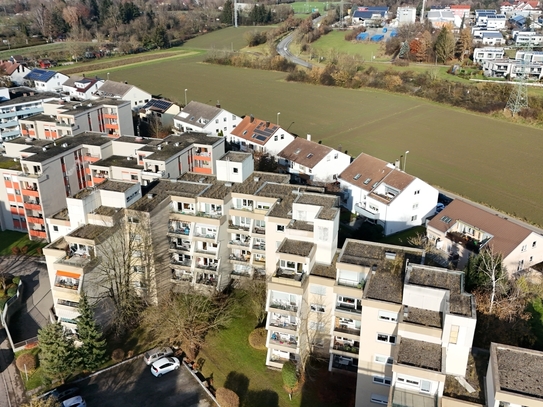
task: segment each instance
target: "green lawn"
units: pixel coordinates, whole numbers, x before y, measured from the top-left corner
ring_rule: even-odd
[[[403,246],[414,247],[409,244],[409,238],[415,237],[418,234],[422,235],[426,235],[426,228],[423,226],[417,226],[388,236],[380,240],[381,243],[396,245]]]
[[[28,250],[27,254],[35,256],[38,255],[36,248],[43,248],[45,244],[36,241],[32,241],[28,238],[28,234],[12,231],[2,231],[0,234],[0,256],[11,255],[13,247],[17,247],[21,248],[27,246]]]
[[[19,372],[22,381],[27,391],[30,390],[35,389],[45,384],[44,381],[44,377],[41,369],[38,364],[37,369],[33,372],[27,376],[24,372]],[[28,350],[24,350],[20,351],[15,354],[15,359],[21,355],[25,353],[31,353],[38,356],[39,351],[39,347],[35,347]]]
[[[232,50],[239,50],[247,45],[247,43],[243,36],[246,32],[255,31],[267,31],[276,27],[272,25],[270,26],[248,26],[230,27],[214,31],[194,38],[186,42],[182,48],[206,50],[216,49],[221,50],[225,49]]]
[[[531,323],[533,332],[536,336],[536,340],[535,347],[539,350],[543,350],[543,299],[537,298],[529,304],[527,309],[532,315]]]
[[[346,31],[333,31],[320,37],[317,41],[311,44],[311,46],[315,53],[321,56],[325,56],[332,50],[335,52],[343,53],[351,55],[360,55],[367,61],[371,61],[373,56],[375,61],[389,61],[390,57],[384,55],[381,44],[373,42],[364,41],[358,42],[346,41],[345,38]]]
[[[0,52],[0,59],[6,59],[12,56],[17,54],[27,56],[31,55],[35,55],[40,57],[47,58],[49,54],[55,52],[64,51],[68,49],[69,43],[67,42],[64,43],[61,42],[57,43],[53,43],[28,47],[17,49],[6,50]],[[90,42],[83,42],[79,43],[82,47],[86,47],[97,46],[97,44]]]
[[[338,3],[330,2],[314,2],[316,1],[309,2],[301,1],[299,2],[291,3],[291,6],[295,13],[296,14],[305,15],[310,14],[316,10],[322,14],[323,14],[334,5]]]

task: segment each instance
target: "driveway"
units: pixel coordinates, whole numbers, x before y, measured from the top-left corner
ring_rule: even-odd
[[[88,407],[132,407],[136,406],[185,407],[216,407],[214,400],[205,392],[200,384],[184,366],[159,378],[154,377],[150,371],[150,367],[146,365],[141,356],[116,366],[76,384],[81,388],[81,394],[85,398]]]

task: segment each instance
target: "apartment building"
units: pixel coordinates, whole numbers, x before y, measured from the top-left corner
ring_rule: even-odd
[[[185,132],[190,132],[194,131],[212,134],[221,134],[226,135],[236,127],[240,123],[242,119],[236,115],[222,108],[218,102],[216,106],[212,106],[199,102],[191,101],[184,107],[174,119],[174,131]]]
[[[41,93],[37,93],[32,89],[24,87],[6,88],[5,100],[0,101],[0,142],[16,138],[21,135],[21,128],[19,124],[19,120],[24,119],[30,116],[40,113],[44,111],[43,103],[51,101],[58,98],[57,94],[45,92]]]
[[[482,47],[484,48],[475,48],[473,54],[473,58],[474,62],[481,64],[486,61],[490,61],[498,59],[503,59],[505,54],[504,48]]]
[[[80,102],[52,102],[44,103],[44,113],[32,116],[20,121],[22,135],[26,137],[51,140],[66,136],[74,136],[86,131],[104,133],[112,137],[118,137],[122,135],[134,135],[133,122],[129,102],[111,99],[105,100],[97,102],[92,101]]]
[[[56,141],[24,138],[20,137],[3,143],[7,155],[3,159],[2,172],[4,181],[0,189],[2,228],[24,232],[28,231],[30,238],[50,240],[46,225],[45,219],[66,207],[66,197],[76,193],[90,185],[88,176],[90,159],[99,158],[107,153],[111,143],[110,139],[101,134],[86,132],[74,137],[64,137]]]
[[[423,181],[400,170],[397,165],[391,164],[377,158],[362,153],[340,174],[339,179],[343,192],[342,205],[352,212],[362,216],[368,221],[382,226],[385,236],[414,226],[423,225],[428,217],[432,216],[435,212],[438,195],[438,191]]]
[[[543,391],[540,385],[541,370],[543,366],[543,352],[496,343],[492,343],[490,349],[490,358],[486,376],[486,406],[491,407],[511,407],[522,406],[539,407],[543,406]]]

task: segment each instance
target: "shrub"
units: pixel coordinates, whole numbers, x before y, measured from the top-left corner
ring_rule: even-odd
[[[13,255],[19,255],[20,253],[21,252],[19,247],[16,246],[11,248],[11,251]]]
[[[112,353],[112,360],[115,362],[119,362],[123,360],[125,355],[125,353],[123,349],[117,348]]]
[[[283,364],[282,371],[281,370],[283,382],[285,386],[292,390],[298,383],[298,379],[297,374],[296,367],[295,363],[289,360]]]
[[[42,255],[43,251],[44,250],[40,247],[36,248],[36,254],[40,256]]]
[[[7,290],[7,295],[8,297],[12,297],[16,295],[17,293],[17,286],[15,285],[10,285]]]
[[[25,372],[25,364],[26,366],[26,371],[29,373],[33,372],[37,367],[37,357],[35,354],[31,353],[22,353],[16,360],[16,365],[20,372]]]
[[[253,330],[249,336],[249,343],[253,348],[261,350],[266,350],[266,333],[267,331],[263,328],[258,328],[254,330]]]
[[[216,390],[216,395],[217,403],[222,407],[238,407],[240,402],[239,397],[234,391],[221,387]]]
[[[22,254],[26,254],[28,251],[28,246],[24,245],[26,246],[24,246],[21,248],[21,252]]]
[[[12,283],[18,285],[20,281],[20,277],[18,276],[14,277],[13,276]]]

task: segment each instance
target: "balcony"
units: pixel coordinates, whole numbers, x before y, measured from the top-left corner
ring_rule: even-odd
[[[30,188],[23,188],[21,191],[24,196],[39,197],[39,192],[37,189],[37,187],[34,187]]]
[[[254,227],[253,232],[253,233],[257,234],[261,234],[264,235],[265,233],[265,228],[261,227]]]
[[[254,250],[265,251],[266,245],[265,243],[257,243],[252,246],[252,247]]]
[[[94,156],[93,156],[89,154],[86,154],[83,158],[84,161],[90,163],[94,163],[100,160],[102,158]]]
[[[26,202],[23,204],[25,209],[29,210],[40,211],[41,213],[42,209],[41,205],[36,202]]]
[[[245,255],[240,255],[230,254],[229,256],[229,260],[234,263],[238,262],[247,263],[248,263],[250,259],[250,255],[249,254]]]
[[[170,250],[174,252],[187,252],[187,253],[191,251],[190,245],[179,245],[174,242],[170,242]]]
[[[19,129],[15,129],[15,130],[4,131],[3,130],[1,134],[3,138],[9,138],[17,136],[20,134],[20,130]]]
[[[73,123],[68,123],[60,121],[58,121],[57,120],[56,125],[62,127],[74,128],[75,126],[75,124]]]
[[[356,304],[336,303],[336,308],[335,306],[336,311],[344,312],[346,313],[361,314],[362,308],[361,304],[359,303]]]
[[[210,167],[193,167],[192,170],[195,173],[204,174],[208,175],[212,174],[212,168]]]
[[[172,258],[171,261],[171,265],[186,268],[190,268],[192,264],[192,259],[189,259],[179,260],[175,258]]]
[[[272,318],[271,320],[270,318],[269,326],[272,327],[282,328],[288,330],[293,331],[297,331],[298,327],[296,323],[292,323],[284,319],[280,318]]]
[[[195,266],[196,269],[208,271],[217,271],[218,265],[218,263],[210,263],[206,264],[200,263],[197,262]]]
[[[36,224],[44,225],[45,223],[44,219],[39,217],[33,217],[27,216],[27,222],[31,223]]]
[[[300,273],[287,269],[277,268],[277,269],[273,277],[278,278],[285,279],[301,283],[305,278],[306,274],[305,272]]]
[[[190,234],[190,228],[186,227],[187,228],[179,228],[170,226],[168,230],[168,233],[171,234],[187,236],[191,235]]]
[[[337,281],[337,285],[347,287],[354,288],[362,290],[364,289],[365,282],[364,280],[358,281],[350,280],[339,278]]]
[[[347,371],[356,373],[358,369],[358,359],[354,357],[346,357],[339,355],[333,355],[332,366],[333,368]]]
[[[416,392],[395,386],[391,389],[392,399],[392,403],[388,405],[390,405],[393,407],[438,407],[437,395],[430,395],[419,392]]]
[[[72,273],[57,271],[54,286],[58,288],[66,289],[72,291],[78,291],[80,282],[80,276],[74,273]]]
[[[371,211],[367,209],[361,203],[357,203],[354,205],[354,209],[356,213],[368,219],[377,220],[379,219],[379,212],[371,212]]]
[[[448,232],[446,236],[450,240],[461,245],[470,251],[476,254],[479,253],[480,247],[482,246],[482,242],[472,238],[471,236],[458,232]]]
[[[272,332],[270,336],[270,338],[269,343],[275,345],[280,345],[280,346],[292,349],[296,349],[298,347],[298,343],[295,337],[291,335],[278,332]]]
[[[29,235],[32,237],[34,237],[42,239],[46,239],[47,237],[47,235],[45,231],[44,231],[29,229]]]
[[[193,155],[193,159],[196,160],[207,161],[211,161],[211,153],[207,152],[202,152],[198,153],[198,152]]]
[[[194,277],[192,273],[190,272],[176,270],[172,270],[172,276],[171,281],[175,283],[189,283],[193,281]]]
[[[269,305],[270,308],[275,309],[283,310],[296,313],[298,310],[298,306],[295,304],[288,303],[284,301],[280,300],[274,300],[272,299]]]
[[[246,239],[248,240],[230,240],[229,243],[228,247],[233,246],[250,247],[250,239]]]
[[[62,264],[74,267],[80,268],[84,268],[89,265],[94,265],[98,263],[98,258],[89,254],[86,252],[81,252],[77,253],[71,252],[64,257],[57,259],[55,263]]]
[[[340,324],[336,326],[335,325],[334,330],[335,332],[347,334],[356,336],[360,336],[361,332],[361,328],[353,328],[343,324]]]
[[[233,224],[234,223],[229,222],[228,228],[229,230],[233,230],[240,231],[238,230],[249,232],[250,228],[249,226]]]
[[[202,211],[198,211],[195,216],[208,218],[215,219],[219,219],[223,216],[222,212],[214,212],[209,211],[209,212]]]
[[[360,345],[358,341],[346,342],[348,341],[335,341],[333,346],[333,350],[345,353],[357,355],[359,354]]]
[[[209,250],[201,248],[195,248],[194,252],[208,258],[217,258],[218,253],[217,250]]]
[[[109,113],[110,114],[103,114],[103,117],[106,119],[111,119],[115,120],[119,118],[118,117],[117,114],[113,114]]]
[[[216,276],[205,273],[199,273],[196,282],[196,284],[206,285],[207,286],[213,287],[217,287],[217,285],[218,281]]]
[[[216,231],[214,234],[209,232],[205,233],[198,232],[194,232],[192,237],[204,239],[215,240],[217,236]]]

